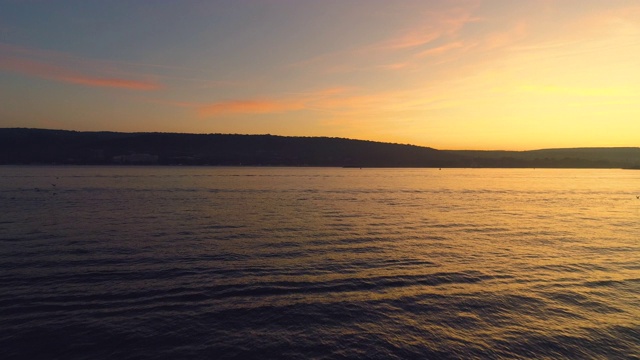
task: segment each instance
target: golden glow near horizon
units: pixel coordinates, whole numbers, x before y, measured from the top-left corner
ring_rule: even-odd
[[[0,15],[0,93],[4,100],[0,112],[0,127],[31,127],[84,130],[252,133],[310,136],[333,136],[414,144],[444,149],[525,149],[586,146],[637,146],[640,132],[640,66],[640,2],[615,0],[461,1],[299,1],[273,0],[221,5],[184,2],[181,7],[140,2],[131,10],[107,4],[82,6],[74,10],[61,10],[51,23],[59,22],[60,30],[43,35],[44,25],[35,22],[58,4],[30,5],[11,3],[5,15]],[[70,30],[62,23],[70,16],[80,25],[96,21],[89,35]],[[121,27],[116,29],[106,21],[97,20],[107,7]]]

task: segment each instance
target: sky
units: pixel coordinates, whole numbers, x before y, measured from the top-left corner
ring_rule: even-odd
[[[95,131],[268,134],[292,136],[327,136],[420,145],[441,149],[523,150],[565,147],[640,146],[640,0],[325,0],[100,1],[90,0],[66,1],[0,0],[0,126]]]

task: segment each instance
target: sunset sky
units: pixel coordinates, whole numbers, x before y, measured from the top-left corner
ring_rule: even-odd
[[[426,0],[245,0],[214,1],[0,1],[0,127],[33,127],[46,129],[263,134],[341,137],[422,145],[442,149],[491,149],[520,150],[557,147],[610,146],[640,146],[640,0],[478,0],[462,1]]]

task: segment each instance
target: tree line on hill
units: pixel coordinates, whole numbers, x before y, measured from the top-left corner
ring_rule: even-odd
[[[552,149],[529,151],[448,151],[419,146],[325,137],[289,137],[269,135],[144,133],[90,132],[37,129],[9,128],[0,130],[0,164],[59,164],[102,165],[115,164],[148,165],[277,166],[395,167],[437,167],[548,168],[640,168],[640,148],[606,148]]]

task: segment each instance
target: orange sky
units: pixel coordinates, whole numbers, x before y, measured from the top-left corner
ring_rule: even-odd
[[[0,16],[0,127],[31,127],[79,130],[151,131],[332,136],[415,144],[444,149],[494,149],[517,150],[557,147],[610,146],[638,146],[640,135],[640,5],[637,1],[605,0],[469,1],[257,0],[171,3],[139,2],[126,8],[109,2],[53,3],[39,4],[9,1]]]

